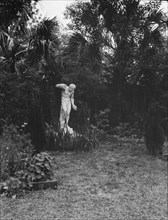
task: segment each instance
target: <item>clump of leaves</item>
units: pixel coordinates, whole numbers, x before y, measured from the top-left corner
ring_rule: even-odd
[[[162,120],[161,114],[163,110],[159,103],[155,102],[154,104],[153,102],[149,108],[148,113],[146,118],[145,135],[145,141],[146,147],[149,153],[156,156],[157,155],[162,155],[163,153],[163,149],[165,138],[165,136],[163,128],[161,124]]]
[[[7,125],[6,123],[3,127],[3,132],[1,136],[0,137],[0,149],[1,153],[0,172],[1,180],[4,180],[12,176],[14,177],[16,172],[22,169],[23,169],[24,163],[25,158],[29,158],[33,155],[34,149],[31,143],[30,135],[24,133],[20,130],[19,126],[13,124]]]
[[[139,128],[140,126],[138,122],[132,123],[126,122],[123,122],[119,123],[119,125],[112,129],[113,134],[117,135],[122,138],[122,137],[126,137],[131,138],[131,137],[136,138],[134,137],[141,138],[142,138],[143,134],[142,130]]]
[[[102,140],[106,140],[107,134],[110,130],[110,123],[109,118],[110,110],[108,107],[107,109],[101,110],[98,115],[97,113],[95,116],[96,124],[96,126],[99,130],[99,138],[102,142]]]
[[[16,194],[17,196],[20,191],[21,194],[22,190],[22,185],[21,181],[17,178],[13,177],[10,177],[6,182],[2,183],[1,183],[0,187],[0,191],[1,195],[4,195],[8,197],[16,198]]]
[[[48,140],[52,140],[53,147],[52,148],[56,150],[67,151],[84,151],[92,149],[99,145],[99,137],[98,139],[99,134],[99,128],[98,130],[96,126],[92,126],[92,124],[89,129],[82,133],[78,133],[74,131],[73,135],[67,132],[66,133],[62,130],[63,131],[56,132],[52,126],[51,128],[48,124],[48,129],[47,134]]]
[[[105,109],[105,110],[98,112],[100,113],[95,115],[96,123],[97,127],[102,130],[104,131],[108,131],[110,127],[109,117],[110,109]]]
[[[55,130],[53,126],[48,124],[47,122],[46,124],[46,132],[45,130],[46,138],[46,146],[47,150],[54,150],[55,148],[55,151],[58,147],[58,143],[57,145],[58,142],[57,139],[58,141],[58,135],[59,135],[57,131]]]
[[[47,153],[46,152],[42,152],[35,155],[33,157],[26,160],[25,161],[25,168],[17,173],[17,175],[22,183],[23,184],[23,188],[27,188],[29,189],[33,187],[33,182],[45,181],[51,179],[52,179],[53,175],[52,166],[53,168],[53,160],[51,156]]]
[[[53,174],[52,171],[52,157],[48,154],[44,152],[34,155],[34,149],[31,143],[29,134],[26,134],[21,131],[19,126],[13,124],[7,125],[5,124],[3,128],[3,132],[0,138],[1,161],[0,166],[0,175],[1,179],[0,182],[4,181],[3,185],[0,188],[1,193],[5,193],[5,195],[10,196],[17,194],[21,191],[25,189],[31,189],[33,186],[32,182],[44,181],[51,178]]]

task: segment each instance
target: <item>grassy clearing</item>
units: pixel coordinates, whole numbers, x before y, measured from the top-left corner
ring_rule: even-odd
[[[59,180],[59,185],[57,190],[50,189],[45,191],[31,192],[26,195],[22,198],[18,199],[1,198],[1,220],[52,220],[56,219],[61,220],[137,220],[167,220],[167,162],[161,160],[147,155],[142,141],[136,142],[129,139],[115,140],[114,138],[108,140],[97,149],[91,152],[75,153],[52,153],[56,163],[55,175]]]

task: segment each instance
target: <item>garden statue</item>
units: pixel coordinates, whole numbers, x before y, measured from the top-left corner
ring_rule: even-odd
[[[60,129],[62,130],[66,133],[67,131],[69,134],[73,134],[73,130],[72,128],[68,126],[69,119],[70,117],[71,107],[75,110],[77,110],[77,108],[75,104],[74,103],[74,91],[76,87],[76,85],[75,84],[71,84],[68,86],[65,84],[56,84],[56,87],[62,89],[61,100],[60,119],[59,117]]]

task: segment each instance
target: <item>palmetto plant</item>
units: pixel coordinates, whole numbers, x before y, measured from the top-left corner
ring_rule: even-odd
[[[96,42],[92,37],[88,38],[83,35],[83,34],[78,32],[74,32],[69,38],[69,41],[63,52],[63,61],[67,64],[71,66],[76,66],[85,68],[89,69],[88,68],[96,74],[98,74],[99,71],[98,70],[100,66],[101,62],[101,42]],[[94,68],[97,70],[96,72],[94,69]],[[95,67],[96,65],[96,69]]]
[[[79,62],[79,61],[83,56],[86,51],[87,46],[88,48],[88,43],[86,39],[81,34],[76,32],[77,33],[74,33],[70,36],[68,44],[64,51],[63,56],[64,54],[64,59],[70,62],[77,62],[75,61]]]
[[[55,18],[51,19],[46,18],[40,22],[37,27],[34,28],[30,37],[29,44],[28,49],[29,47],[29,54],[33,61],[41,60],[43,57],[47,62],[50,54],[54,54],[56,47],[57,49],[59,44],[58,33],[58,24]]]
[[[1,64],[3,68],[6,67],[11,71],[9,72],[17,72],[18,68],[18,62],[21,58],[26,50],[25,45],[26,44],[22,44],[22,42],[27,36],[28,32],[27,31],[27,22],[33,15],[33,11],[32,0],[15,0],[17,1],[10,0],[6,1],[2,0],[0,2],[0,56]],[[34,1],[37,2],[38,0]]]
[[[11,73],[18,72],[19,65],[18,67],[19,61],[21,62],[23,56],[27,50],[24,46],[19,43],[19,41],[12,37],[8,34],[1,30],[0,33],[0,60],[1,68],[5,68],[11,72],[13,72]]]
[[[58,26],[57,22],[53,19],[46,19],[46,18],[40,22],[39,23],[36,27],[34,27],[27,32],[26,39],[24,38],[19,38],[15,36],[13,32],[6,33],[5,31],[1,30],[0,31],[0,63],[2,68],[7,67],[10,71],[14,73],[19,71],[19,65],[26,61],[30,60],[32,64],[39,61],[43,58],[46,62],[50,54],[54,54],[54,51],[58,45],[58,38],[56,34],[55,33],[58,28]]]
[[[102,36],[101,33],[102,29],[102,25],[98,15],[98,12],[96,8],[94,8],[92,4],[88,2],[77,2],[68,7],[67,6],[67,10],[65,14],[68,18],[70,18],[72,22],[72,26],[70,26],[73,32],[69,39],[68,45],[65,49],[64,54],[65,52],[65,57],[69,62],[70,63],[80,66],[80,65],[84,67],[89,68],[90,70],[98,73],[101,61]],[[96,65],[96,70],[93,70]]]
[[[34,14],[34,9],[31,4],[32,0],[11,0],[7,1],[2,1],[7,4],[10,3],[9,9],[11,9],[11,3],[15,8],[15,2],[19,2],[23,5],[17,10],[15,15],[11,17],[8,22],[0,20],[0,71],[1,69],[0,78],[4,79],[0,83],[0,94],[2,94],[0,101],[3,110],[0,113],[3,118],[9,117],[15,123],[19,123],[23,120],[32,120],[30,116],[35,104],[41,109],[42,102],[40,98],[42,93],[44,95],[49,94],[50,88],[46,81],[45,76],[46,74],[51,75],[50,67],[50,63],[55,63],[55,53],[57,53],[58,43],[58,24],[55,19],[50,19],[44,18],[43,20],[36,22],[33,20],[34,16],[38,17],[38,14]],[[49,106],[50,103],[45,102],[42,106]],[[22,111],[23,113],[21,120],[18,117]],[[8,19],[8,13],[4,18]],[[56,71],[53,67],[52,72]],[[48,109],[45,111],[49,114]],[[36,130],[40,129],[37,126]],[[1,3],[0,5],[0,12],[1,10]],[[5,10],[7,14],[9,11]],[[26,102],[28,104],[22,104]],[[39,68],[40,65],[43,66]],[[50,100],[46,98],[45,100]]]
[[[23,33],[25,30],[27,24],[26,24],[30,17],[31,18],[33,15],[33,9],[32,0],[10,0],[6,1],[4,0],[0,0],[0,25],[3,30],[7,32],[9,28],[9,27],[13,29],[13,31]],[[38,1],[38,0],[34,0],[34,6]]]

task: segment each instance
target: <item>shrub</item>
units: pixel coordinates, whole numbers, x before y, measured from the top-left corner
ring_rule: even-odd
[[[21,181],[17,178],[13,177],[10,177],[8,180],[0,185],[0,193],[6,196],[15,198],[18,193],[22,192],[22,185]]]
[[[52,178],[53,174],[52,169],[52,157],[48,154],[44,152],[42,152],[32,157],[28,157],[23,159],[22,162],[22,169],[16,171],[15,173],[15,177],[9,177],[5,182],[1,182],[0,185],[0,194],[2,194],[6,196],[13,197],[14,195],[14,198],[20,194],[26,189],[31,189],[33,188],[33,184],[34,182],[45,181]]]
[[[59,135],[59,139],[60,149],[70,151],[87,151],[92,149],[96,147],[98,144],[99,143],[97,135],[97,130],[93,127],[92,127],[84,134],[75,133],[72,135],[68,133],[65,134],[61,133]]]
[[[107,136],[107,132],[108,134],[110,130],[110,123],[109,119],[110,109],[106,108],[108,109],[101,110],[98,115],[97,113],[95,116],[96,124],[96,126],[99,130],[99,138],[101,141],[106,140]]]
[[[76,131],[79,133],[84,133],[88,131],[90,124],[90,110],[88,105],[87,104],[87,103],[80,101],[76,101],[76,104],[78,108],[77,111],[73,111],[71,112],[70,123],[70,127],[71,127]]]
[[[153,102],[149,108],[148,113],[146,118],[145,133],[145,141],[146,147],[149,153],[155,156],[160,155],[158,154],[162,155],[163,153],[163,148],[165,137],[164,131],[161,124],[162,120],[162,115],[161,117],[162,110],[162,106],[160,106],[160,104],[156,102]]]
[[[64,151],[74,151],[74,150],[78,151],[85,150],[83,151],[89,150],[98,146],[99,142],[98,135],[99,137],[99,130],[94,126],[92,126],[83,133],[78,133],[74,131],[74,133],[73,134],[65,133],[61,131],[57,132],[54,128],[48,125],[47,124],[46,137],[47,135],[48,145],[52,143],[53,145],[52,149]]]
[[[58,131],[56,131],[52,125],[50,127],[50,125],[46,123],[46,129],[45,133],[46,137],[46,149],[49,150],[58,150],[58,146],[59,147],[57,139],[58,139]]]
[[[143,132],[138,122],[132,123],[126,122],[122,122],[120,123],[119,124],[119,125],[112,129],[112,133],[121,137],[128,137],[126,138],[131,137],[129,138],[133,137],[142,138],[143,134]]]
[[[13,176],[14,177],[17,171],[22,169],[24,165],[24,159],[26,158],[30,158],[32,155],[34,151],[33,147],[31,143],[30,136],[29,134],[24,134],[20,129],[18,126],[11,124],[9,125],[4,125],[3,128],[3,132],[1,136],[0,137],[0,149],[1,153],[0,172],[1,180],[9,178],[9,176]]]
[[[28,188],[29,189],[33,187],[32,183],[34,182],[45,181],[52,178],[53,174],[52,169],[53,165],[52,162],[52,158],[48,153],[42,152],[41,152],[31,158],[27,158],[25,161],[24,165],[24,169],[17,172],[17,176],[22,183],[22,187],[24,188]]]
[[[100,113],[95,115],[96,123],[96,124],[98,128],[99,129],[104,131],[108,131],[110,127],[109,117],[110,109],[106,109],[102,111],[100,111]]]

